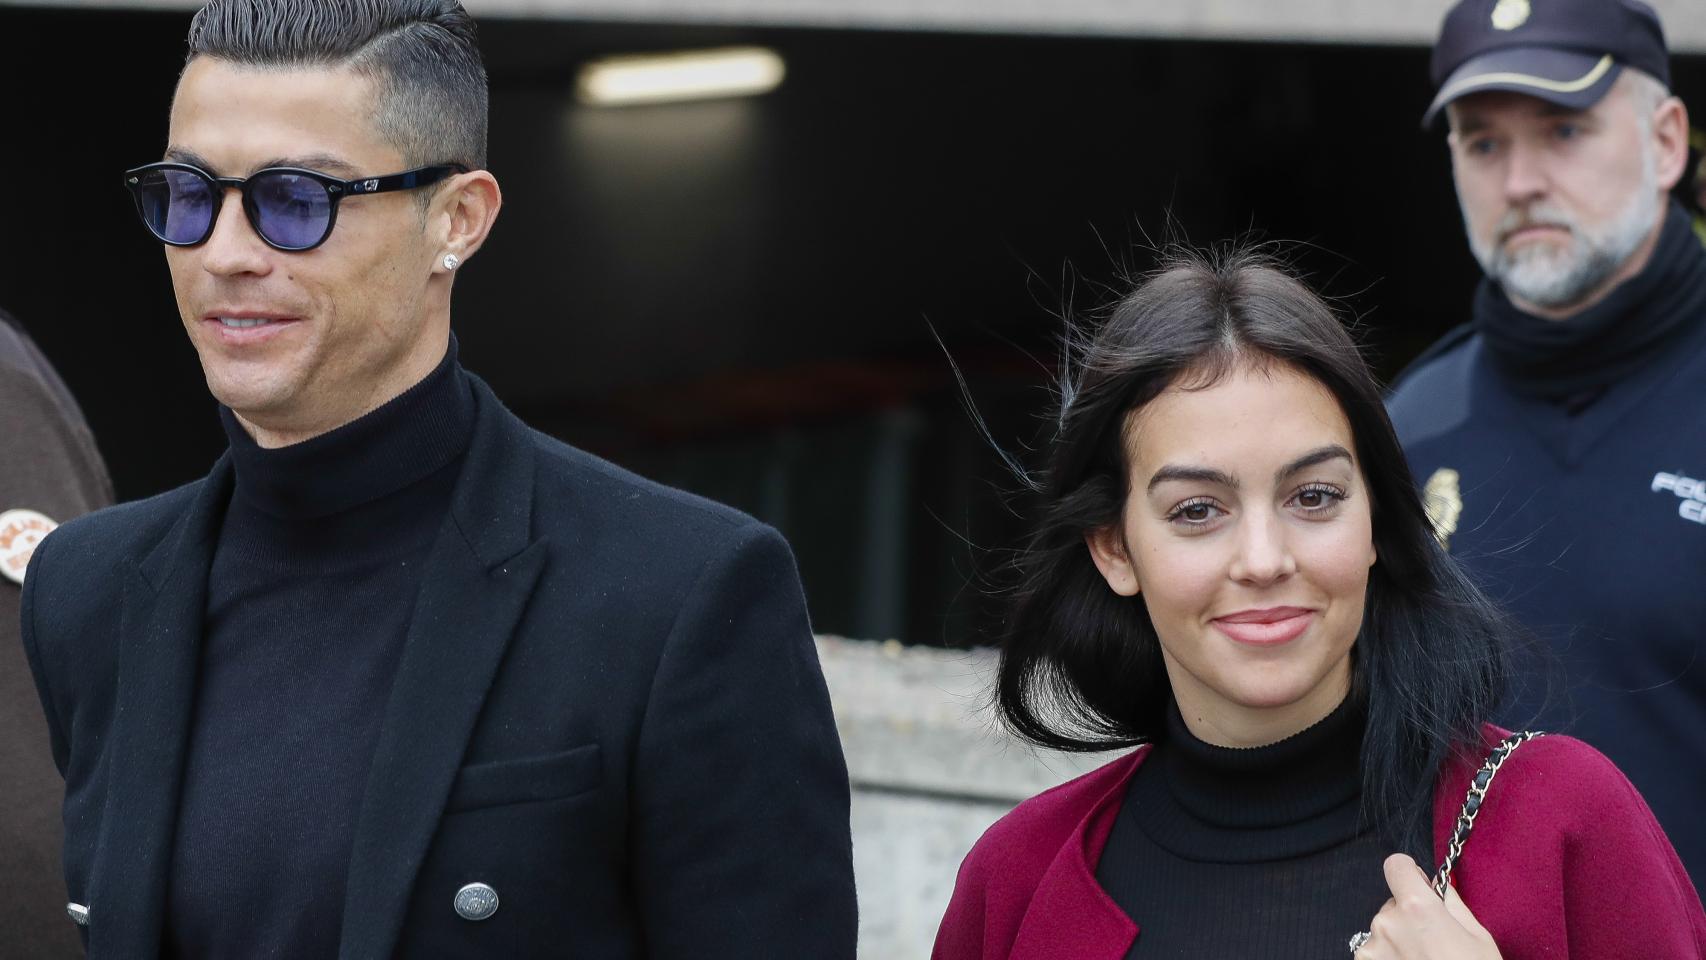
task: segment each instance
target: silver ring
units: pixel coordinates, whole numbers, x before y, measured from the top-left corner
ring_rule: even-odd
[[[1365,945],[1368,943],[1372,936],[1371,931],[1363,931],[1355,934],[1349,939],[1348,944],[1350,952],[1354,954]]]

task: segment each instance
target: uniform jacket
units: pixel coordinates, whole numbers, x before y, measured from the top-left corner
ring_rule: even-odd
[[[1609,761],[1579,740],[1553,735],[1530,741],[1512,754],[1492,783],[1453,879],[1476,918],[1494,935],[1505,960],[1620,960],[1633,957],[1696,960],[1706,957],[1706,914],[1679,861],[1639,795]],[[992,826],[967,855],[936,941],[934,960],[1122,960],[1146,918],[1129,918],[1098,885],[1094,871],[1132,776],[1149,751],[1144,747],[1024,803]],[[1440,779],[1434,801],[1435,850],[1442,857],[1476,762],[1453,765]]]
[[[1706,570],[1706,417],[1701,416],[1701,387],[1706,384],[1706,258],[1674,204],[1661,241],[1676,254],[1667,260],[1656,249],[1648,270],[1663,260],[1667,268],[1629,280],[1599,305],[1617,316],[1608,330],[1638,341],[1638,333],[1670,318],[1677,328],[1583,406],[1531,396],[1507,369],[1509,359],[1477,324],[1450,334],[1401,375],[1388,402],[1391,420],[1450,553],[1481,589],[1516,618],[1536,642],[1516,702],[1503,713],[1510,723],[1566,731],[1605,752],[1642,792],[1700,887],[1706,887],[1706,662],[1701,643],[1706,601],[1699,571]],[[1478,312],[1509,299],[1484,289],[1476,298]],[[1655,284],[1650,293],[1636,297],[1634,287]]]
[[[790,552],[776,532],[736,512],[642,480],[526,428],[476,379],[477,422],[448,513],[432,548],[373,759],[348,869],[340,957],[813,957],[852,958],[856,924],[848,821],[849,785]],[[70,900],[88,906],[87,942],[95,960],[156,955],[193,700],[207,573],[233,476],[225,459],[203,480],[151,499],[106,510],[60,528],[37,549],[23,593],[23,641],[51,729],[53,756],[65,778],[66,874]],[[496,889],[499,909],[487,920],[467,921],[452,907],[459,889],[476,881]]]
[[[63,785],[49,756],[48,733],[17,633],[21,586],[0,577],[0,812],[0,948],[0,956],[60,960],[83,955],[75,932],[65,918],[60,858],[61,834],[59,811]],[[112,503],[112,489],[102,460],[75,401],[36,346],[0,312],[0,514],[21,508],[61,522]],[[0,551],[13,558],[15,532],[0,524]]]

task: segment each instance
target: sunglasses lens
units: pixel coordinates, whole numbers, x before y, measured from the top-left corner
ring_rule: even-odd
[[[305,249],[319,244],[328,233],[332,215],[331,197],[324,185],[310,177],[283,172],[261,174],[250,181],[250,195],[258,231],[272,244],[285,249]]]
[[[219,198],[213,185],[197,175],[184,170],[151,170],[142,174],[136,188],[140,211],[146,226],[160,239],[172,244],[190,244],[198,242],[205,236],[216,212]]]

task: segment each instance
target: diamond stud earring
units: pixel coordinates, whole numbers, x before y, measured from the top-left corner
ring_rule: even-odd
[[[446,254],[442,261],[444,268],[451,271],[456,269],[460,262],[459,258],[454,254]]]

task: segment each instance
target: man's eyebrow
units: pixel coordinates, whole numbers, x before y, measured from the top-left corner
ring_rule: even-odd
[[[1239,485],[1236,479],[1222,471],[1213,468],[1172,465],[1161,467],[1150,479],[1146,488],[1151,491],[1157,486],[1168,481],[1180,481],[1214,484],[1237,490]]]
[[[1484,117],[1477,113],[1468,113],[1460,111],[1454,119],[1453,131],[1460,136],[1467,136],[1476,134],[1485,129],[1488,125]]]
[[[310,169],[346,179],[358,178],[360,172],[355,166],[335,156],[328,154],[309,154],[292,157],[275,157],[254,166],[247,174],[269,167],[294,167]],[[165,153],[166,160],[194,165],[216,176],[230,176],[217,171],[212,163],[192,150],[183,147],[169,146]]]
[[[271,167],[299,167],[329,174],[346,179],[356,179],[362,172],[355,166],[331,154],[310,154],[288,157],[276,157],[256,166],[256,170]]]
[[[214,175],[218,175],[210,161],[191,150],[170,145],[164,154],[164,158],[169,161],[183,163],[194,166]]]
[[[1305,454],[1294,460],[1276,473],[1276,480],[1282,480],[1311,467],[1336,459],[1342,459],[1354,465],[1354,459],[1348,450],[1337,444],[1329,444]]]

